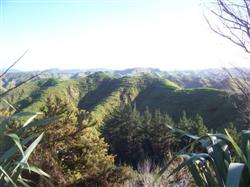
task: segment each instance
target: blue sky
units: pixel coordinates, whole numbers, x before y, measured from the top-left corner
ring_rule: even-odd
[[[0,0],[0,19],[0,68],[6,68],[13,60],[17,58],[27,49],[30,49],[28,53],[22,60],[16,68],[24,70],[45,69],[51,68],[72,69],[78,68],[82,69],[97,68],[120,69],[135,67],[152,67],[159,68],[163,70],[217,68],[227,66],[232,63],[238,66],[249,66],[248,59],[246,54],[229,42],[221,38],[210,31],[203,17],[203,6],[200,0]]]

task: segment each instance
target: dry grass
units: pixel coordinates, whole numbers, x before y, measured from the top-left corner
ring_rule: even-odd
[[[137,178],[128,181],[126,185],[126,187],[190,187],[195,186],[192,179],[190,174],[189,173],[187,168],[182,169],[181,171],[174,175],[168,178],[167,176],[171,173],[171,171],[179,165],[182,161],[180,160],[177,161],[172,164],[157,183],[154,183],[154,178],[156,174],[160,171],[160,168],[152,163],[150,160],[145,160],[144,162],[138,165],[138,171]]]

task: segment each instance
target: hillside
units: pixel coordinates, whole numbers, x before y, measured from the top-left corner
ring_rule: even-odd
[[[98,72],[85,77],[82,77],[75,80],[62,80],[54,78],[50,78],[33,81],[19,88],[13,93],[9,94],[6,99],[20,110],[31,111],[38,111],[49,96],[56,96],[72,104],[72,106],[91,111],[96,120],[101,124],[114,110],[122,104],[130,101],[136,104],[137,108],[142,111],[148,107],[151,110],[159,109],[170,114],[176,122],[185,110],[188,116],[193,116],[199,113],[203,118],[208,127],[212,128],[223,127],[230,122],[238,123],[241,118],[229,100],[229,95],[224,91],[213,89],[186,89],[179,86],[172,81],[148,75],[134,76],[128,76],[116,77],[109,74]]]
[[[200,114],[203,118],[205,123],[210,128],[223,127],[227,125],[230,121],[237,123],[237,119],[239,119],[239,115],[231,103],[228,96],[226,92],[221,91],[214,89],[182,89],[169,91],[168,89],[163,87],[159,87],[159,85],[154,85],[149,87],[136,98],[137,107],[142,110],[148,106],[151,110],[157,109],[161,109],[161,111],[167,112],[177,122],[184,110],[188,116],[194,117],[196,114]]]

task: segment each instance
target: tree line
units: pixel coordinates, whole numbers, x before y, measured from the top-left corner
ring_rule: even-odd
[[[181,148],[186,143],[188,143],[188,139],[172,132],[169,126],[182,129],[184,131],[199,135],[205,135],[208,131],[203,121],[203,117],[198,114],[193,118],[188,118],[185,112],[184,112],[178,123],[175,123],[171,117],[167,113],[163,113],[159,110],[152,111],[151,113],[148,107],[144,112],[139,112],[134,104],[128,104],[122,106],[113,113],[105,122],[102,131],[102,135],[110,146],[110,153],[117,155],[116,160],[117,163],[123,163],[130,164],[135,167],[144,160],[149,159],[155,163],[160,164],[164,162],[169,154]]]

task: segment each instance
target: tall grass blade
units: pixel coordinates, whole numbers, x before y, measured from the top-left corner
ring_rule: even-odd
[[[10,182],[14,187],[18,187],[16,184],[8,174],[2,167],[1,165],[0,168],[0,169],[3,174],[7,177]]]
[[[23,127],[25,127],[31,123],[38,115],[42,114],[43,113],[39,112],[37,113],[28,119],[23,125]]]
[[[0,158],[0,163],[4,162],[4,161],[9,159],[16,154],[17,151],[15,147],[13,145],[12,147],[5,151],[4,153]],[[21,141],[21,144],[24,145],[25,145],[33,139],[33,136],[30,136]]]
[[[20,142],[20,138],[15,134],[7,134],[7,136],[8,136],[13,140],[20,151],[22,155],[23,156],[24,156],[24,152],[22,146]]]
[[[225,128],[225,131],[228,137],[236,152],[239,158],[249,167],[247,160],[243,152],[236,142],[235,141],[231,136]]]
[[[241,163],[231,163],[229,166],[228,174],[226,183],[226,187],[239,187],[240,185],[241,179],[242,181],[242,176],[245,166],[245,164]]]

